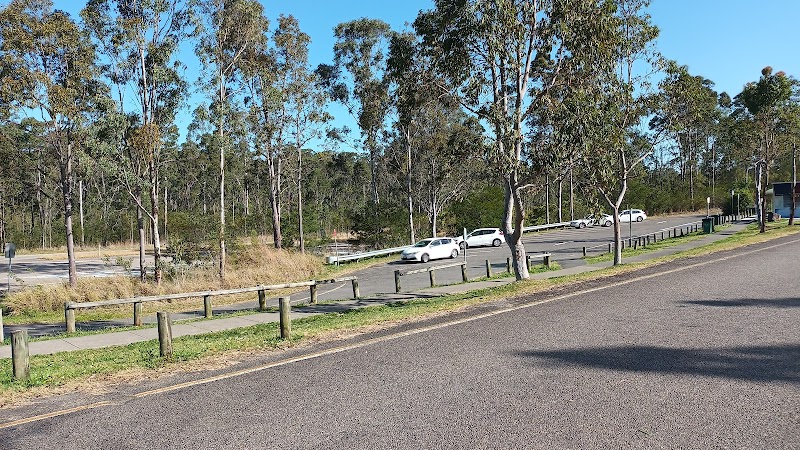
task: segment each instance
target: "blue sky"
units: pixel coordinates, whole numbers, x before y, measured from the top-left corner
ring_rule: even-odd
[[[661,30],[657,45],[664,56],[688,67],[691,74],[703,76],[713,81],[717,91],[725,91],[734,97],[747,82],[757,80],[763,67],[769,65],[796,78],[800,78],[800,11],[800,0],[653,0],[649,10],[654,23]],[[396,2],[357,0],[262,0],[267,14],[273,24],[279,14],[291,14],[298,18],[302,30],[311,36],[310,60],[313,66],[332,60],[333,28],[339,23],[361,17],[377,18],[386,21],[397,31],[407,29],[419,11],[433,7],[433,0],[408,0]],[[55,7],[76,14],[86,3],[82,0],[54,0]]]

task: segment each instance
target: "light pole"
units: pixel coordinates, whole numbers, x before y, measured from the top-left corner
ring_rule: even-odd
[[[733,212],[734,195],[735,191],[733,190],[731,190],[731,215]]]
[[[711,198],[709,197],[707,197],[707,217],[710,217],[710,204]]]

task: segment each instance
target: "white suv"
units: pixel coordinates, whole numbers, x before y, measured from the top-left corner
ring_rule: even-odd
[[[504,242],[504,233],[498,228],[479,228],[468,234],[465,242],[463,237],[455,237],[454,239],[462,249],[469,247],[484,246],[489,246],[498,247]]]

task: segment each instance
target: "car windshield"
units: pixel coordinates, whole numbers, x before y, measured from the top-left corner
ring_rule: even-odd
[[[432,240],[428,239],[426,240],[424,240],[420,241],[413,245],[413,247],[426,247],[430,244]]]

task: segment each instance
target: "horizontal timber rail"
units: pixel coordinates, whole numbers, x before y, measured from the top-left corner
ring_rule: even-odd
[[[360,297],[358,278],[353,276],[322,280],[317,280],[269,285],[261,285],[250,287],[211,291],[203,291],[119,299],[91,302],[66,302],[64,306],[66,328],[68,333],[75,332],[75,310],[126,304],[133,304],[134,326],[142,326],[142,304],[147,302],[164,301],[192,298],[203,298],[205,317],[209,319],[212,315],[211,297],[254,292],[258,293],[259,310],[266,310],[266,291],[302,287],[308,287],[310,291],[310,303],[317,304],[317,286],[321,284],[339,283],[350,281],[353,289],[353,298]]]
[[[454,263],[418,269],[404,271],[402,270],[395,270],[394,274],[395,276],[395,292],[397,293],[401,292],[401,286],[400,279],[402,276],[420,273],[429,272],[430,286],[432,287],[436,286],[435,275],[435,271],[437,270],[461,266],[462,279],[465,283],[468,281],[465,262],[461,262],[459,263]]]

